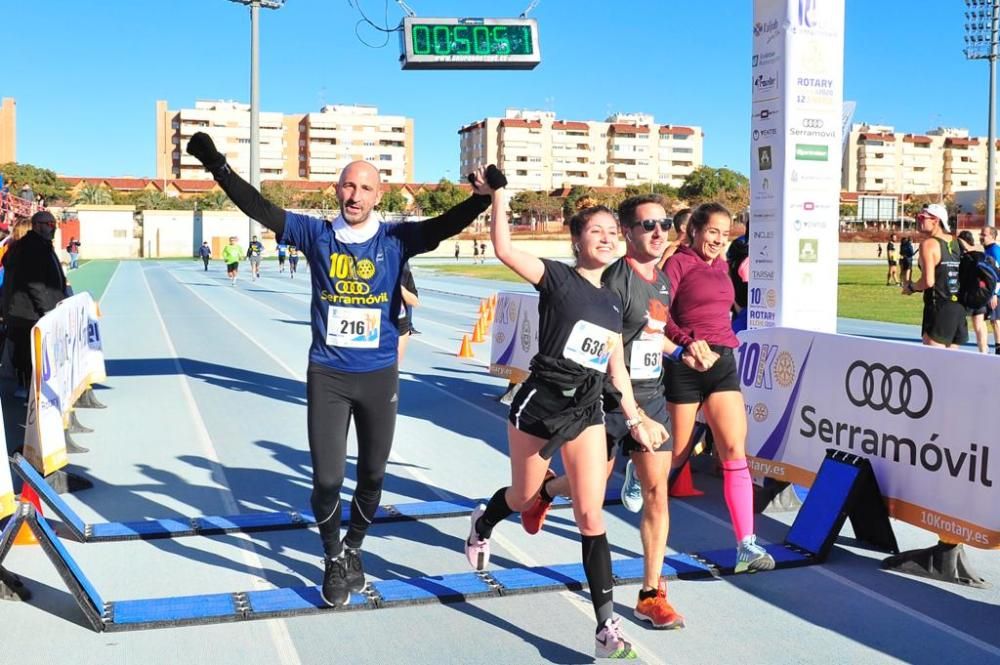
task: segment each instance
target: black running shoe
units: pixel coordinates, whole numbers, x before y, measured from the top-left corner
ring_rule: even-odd
[[[348,573],[344,555],[333,558],[325,557],[325,569],[323,582],[321,590],[321,595],[325,603],[330,606],[342,606],[349,602],[351,590],[348,584]]]
[[[366,585],[365,576],[361,559],[361,549],[351,548],[344,546],[342,557],[345,563],[347,584],[348,588],[351,592],[361,592]]]

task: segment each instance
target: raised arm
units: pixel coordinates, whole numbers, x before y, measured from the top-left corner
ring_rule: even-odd
[[[494,192],[491,215],[491,239],[496,257],[505,265],[521,277],[533,285],[537,285],[543,277],[545,268],[543,262],[537,257],[527,252],[514,248],[511,241],[510,232],[506,211],[507,206],[506,199],[501,192]]]
[[[187,152],[200,161],[207,171],[211,172],[216,181],[231,200],[243,213],[275,232],[280,239],[285,229],[285,210],[275,205],[263,197],[260,192],[244,180],[229,167],[223,154],[218,151],[210,136],[201,131],[193,135],[187,146]]]

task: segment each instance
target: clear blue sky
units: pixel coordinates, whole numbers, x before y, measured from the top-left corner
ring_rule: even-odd
[[[530,14],[539,21],[543,63],[533,71],[493,72],[400,71],[397,33],[382,50],[365,47],[354,34],[359,13],[345,0],[289,0],[281,11],[262,11],[261,110],[289,113],[315,111],[324,103],[376,104],[382,112],[415,118],[415,177],[419,182],[458,177],[458,127],[485,117],[502,115],[506,107],[554,110],[563,119],[602,119],[614,111],[652,113],[659,123],[702,125],[705,132],[705,163],[748,172],[752,0],[618,0],[611,2],[544,0]],[[192,107],[196,99],[249,100],[249,9],[225,0],[9,0],[4,7],[3,42],[7,74],[0,82],[0,96],[16,97],[18,108],[17,159],[73,176],[155,176],[155,100],[166,99],[171,108]],[[936,125],[967,127],[976,135],[986,135],[987,63],[963,59],[963,2],[956,0],[847,0],[844,98],[857,101],[856,121],[893,124],[901,131],[921,132]],[[453,1],[407,0],[419,16],[517,16],[530,0]],[[387,4],[390,26],[403,15],[394,0],[357,0],[373,20],[381,21]],[[361,27],[368,41],[382,42],[383,34]]]

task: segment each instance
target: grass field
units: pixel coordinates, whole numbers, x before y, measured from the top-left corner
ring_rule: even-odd
[[[72,271],[67,271],[67,278],[76,293],[89,291],[94,300],[100,300],[108,284],[118,265],[119,261],[115,260],[92,260],[88,261],[81,261],[79,269]]]
[[[838,315],[844,317],[907,324],[919,324],[921,319],[922,301],[920,294],[904,298],[901,294],[899,287],[885,287],[886,266],[852,265],[840,265],[838,280]],[[442,272],[480,278],[515,282],[521,279],[503,265],[439,265],[432,269]],[[920,276],[918,270],[913,278]]]

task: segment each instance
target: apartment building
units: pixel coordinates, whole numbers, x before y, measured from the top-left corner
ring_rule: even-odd
[[[3,98],[0,101],[0,164],[11,162],[16,162],[16,101],[12,98]]]
[[[401,183],[413,180],[413,120],[402,116],[382,116],[374,106],[345,105],[326,105],[318,112],[299,114],[259,113],[260,170],[261,180],[335,180],[345,165],[353,160],[367,160],[377,165],[385,182]],[[156,171],[158,179],[212,179],[197,161],[185,152],[184,147],[194,133],[202,131],[210,135],[220,151],[224,153],[232,167],[245,177],[249,177],[250,125],[250,105],[231,101],[198,101],[192,109],[169,110],[166,101],[156,101]]]
[[[886,193],[909,195],[957,195],[963,192],[986,191],[987,140],[969,136],[969,130],[939,127],[921,134],[901,133],[888,125],[854,124],[851,128],[843,160],[842,177],[842,189],[849,192]]]
[[[467,173],[479,164],[494,163],[504,170],[511,190],[541,191],[576,185],[594,187],[620,187],[656,182],[680,187],[688,173],[703,164],[703,132],[700,127],[660,125],[648,114],[616,114],[603,121],[558,120],[553,112],[507,109],[504,117],[489,117],[460,128],[460,173]]]

